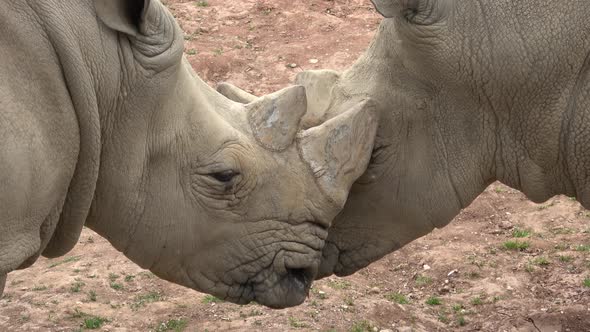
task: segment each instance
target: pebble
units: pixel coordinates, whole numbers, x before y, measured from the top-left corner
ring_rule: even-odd
[[[287,67],[292,68],[297,68],[298,65],[296,63],[292,63],[287,65],[289,66]]]
[[[383,330],[378,331],[380,332],[393,332],[393,330],[387,329],[383,329]]]
[[[311,59],[310,58],[309,63],[314,64],[316,64],[320,61],[317,59]]]
[[[424,271],[425,270],[430,270],[431,268],[429,265],[425,264],[423,266]]]
[[[399,327],[401,328],[397,328],[397,332],[413,332],[413,329],[410,327]]]
[[[373,287],[369,290],[369,294],[378,294],[380,293],[380,289],[377,287]]]

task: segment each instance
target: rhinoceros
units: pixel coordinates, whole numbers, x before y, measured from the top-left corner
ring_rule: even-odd
[[[318,270],[322,251],[333,217],[342,209],[353,182],[363,173],[370,159],[378,123],[376,105],[365,98],[347,112],[317,126],[304,128],[299,125],[307,109],[306,92],[302,86],[290,87],[243,105],[227,99],[198,78],[183,54],[183,33],[171,14],[158,0],[5,0],[0,2],[0,277],[2,287],[9,272],[31,266],[39,256],[54,257],[66,254],[76,243],[84,225],[96,231],[137,264],[164,279],[238,303],[254,301],[277,309],[302,303]]]
[[[318,278],[334,274],[341,276],[349,275],[436,228],[444,227],[495,180],[521,191],[534,202],[543,202],[557,194],[575,196],[585,208],[590,208],[590,146],[586,140],[590,135],[590,2],[582,0],[553,1],[549,0],[373,0],[376,10],[385,17],[367,51],[349,68],[343,72],[320,70],[301,72],[294,82],[307,88],[308,111],[302,122],[303,127],[314,126],[340,114],[360,100],[373,99],[380,114],[380,122],[370,164],[364,175],[352,187],[347,203],[330,228]],[[226,83],[218,90],[238,101],[246,102],[255,98]]]

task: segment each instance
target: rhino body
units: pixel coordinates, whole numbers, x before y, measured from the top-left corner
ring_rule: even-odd
[[[559,194],[576,197],[585,208],[590,208],[590,124],[590,20],[590,3],[582,0],[553,1],[549,0],[493,0],[473,1],[451,0],[374,0],[377,10],[386,17],[366,53],[350,68],[335,78],[333,71],[302,73],[296,82],[309,88],[308,97],[313,101],[322,93],[325,107],[313,111],[324,120],[342,112],[348,104],[359,98],[375,99],[381,115],[374,151],[368,170],[353,188],[344,209],[336,218],[328,236],[320,276],[350,274],[436,228],[444,227],[492,183],[498,181],[521,191],[531,200],[539,203]],[[329,92],[316,88],[329,85]]]
[[[328,235],[319,276],[349,275],[408,243],[448,223],[492,183],[498,181],[521,191],[534,202],[543,202],[557,194],[575,196],[585,208],[590,208],[590,146],[586,140],[590,137],[590,20],[590,3],[582,0],[553,1],[549,0],[489,0],[475,1],[453,0],[373,0],[376,10],[385,17],[367,51],[348,69],[342,73],[329,70],[307,71],[299,74],[295,82],[307,88],[308,111],[302,122],[303,126],[314,126],[341,113],[360,100],[369,98],[375,101],[380,114],[380,121],[371,162],[366,172],[352,188],[344,209],[335,219]],[[253,99],[239,92],[225,93],[229,89],[226,85],[221,92],[236,100],[249,101]]]
[[[132,260],[163,278],[238,303],[257,302],[273,307],[293,306],[303,301],[320,265],[321,252],[333,217],[340,211],[355,180],[362,174],[369,161],[378,121],[374,104],[364,99],[348,111],[320,125],[300,131],[300,122],[306,111],[306,93],[302,86],[291,87],[242,105],[225,98],[199,79],[183,56],[183,33],[165,7],[157,0],[7,0],[0,2],[0,290],[11,270],[26,268],[42,254],[50,258],[65,254],[75,245],[84,224],[99,233]]]

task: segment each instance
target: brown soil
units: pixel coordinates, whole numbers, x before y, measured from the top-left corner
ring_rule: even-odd
[[[394,330],[407,331],[590,331],[590,284],[590,255],[590,213],[568,197],[556,197],[542,205],[533,204],[518,192],[495,183],[448,226],[414,242],[350,277],[344,278],[331,277],[316,283],[307,301],[299,307],[283,310],[272,310],[257,305],[237,306],[155,278],[152,274],[139,268],[113,249],[106,240],[85,228],[77,247],[64,258],[53,260],[40,259],[32,268],[10,274],[4,296],[0,301],[0,331],[71,331],[91,328],[97,317],[106,318],[100,329],[104,331],[174,331],[174,323],[186,331],[303,331],[307,330],[364,331]],[[316,68],[342,69],[350,65],[367,46],[380,20],[367,0],[314,0],[178,1],[168,0],[168,4],[186,32],[186,50],[190,61],[202,78],[212,85],[228,80],[258,95],[285,87],[299,71]],[[507,250],[504,245],[509,241],[527,242],[530,247],[520,250]],[[524,231],[521,238],[513,237],[519,230]]]

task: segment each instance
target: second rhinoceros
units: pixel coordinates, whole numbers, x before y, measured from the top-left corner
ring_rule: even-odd
[[[362,174],[369,161],[378,119],[372,103],[364,99],[344,114],[313,128],[299,130],[300,122],[306,111],[306,92],[302,86],[292,87],[242,105],[231,101],[201,82],[183,56],[183,34],[173,17],[158,0],[7,0],[0,2],[0,278],[3,287],[8,272],[31,265],[42,254],[48,257],[62,256],[75,245],[84,224],[105,237],[133,261],[164,279],[238,303],[257,302],[272,307],[286,307],[302,303],[318,270],[323,246],[331,221],[344,205],[350,186]]]
[[[437,228],[444,227],[494,181],[499,181],[521,191],[534,202],[543,202],[557,194],[575,196],[583,206],[590,209],[590,153],[587,140],[590,136],[590,39],[590,2],[582,0],[523,0],[519,1],[501,0],[373,0],[376,10],[385,17],[368,49],[353,66],[341,73],[328,70],[308,71],[299,74],[295,83],[306,86],[309,108],[302,126],[313,126],[340,114],[360,100],[371,98],[379,106],[380,120],[373,155],[367,171],[352,188],[345,207],[333,222],[324,251],[319,276],[351,274]],[[234,87],[225,86],[221,91],[239,102],[253,99]]]

